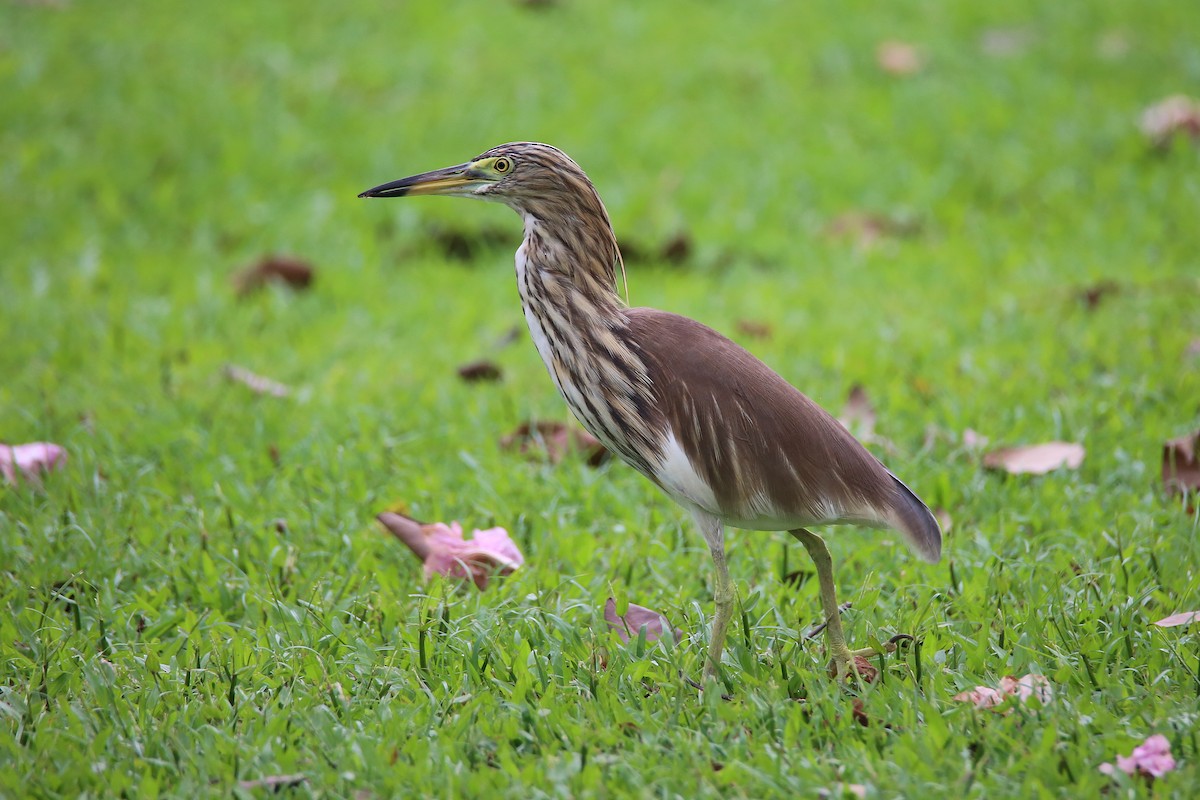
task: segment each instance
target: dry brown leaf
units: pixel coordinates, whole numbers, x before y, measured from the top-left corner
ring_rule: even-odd
[[[1118,294],[1122,288],[1115,280],[1102,280],[1092,285],[1077,291],[1076,296],[1085,306],[1089,311],[1097,308],[1103,300],[1110,296]]]
[[[747,319],[739,319],[735,324],[736,330],[740,333],[751,338],[760,339],[769,339],[773,334],[773,327],[768,323]]]
[[[460,366],[456,372],[465,382],[493,382],[502,379],[502,370],[494,362],[487,360],[480,360]]]
[[[224,373],[228,379],[246,386],[256,393],[262,395],[268,395],[276,397],[288,397],[291,393],[290,387],[233,364],[227,364],[224,369]]]
[[[235,274],[232,279],[236,291],[241,297],[264,287],[267,283],[279,283],[295,289],[308,289],[314,280],[315,271],[311,264],[293,257],[270,255],[262,258],[257,262]]]
[[[660,250],[659,256],[663,262],[677,265],[685,263],[690,257],[692,250],[691,240],[686,232],[680,232],[675,235],[664,244]]]
[[[1153,624],[1160,627],[1174,627],[1189,624],[1193,622],[1200,622],[1200,611],[1190,611],[1177,613],[1154,622]]]
[[[1140,117],[1140,128],[1153,146],[1161,148],[1168,146],[1176,134],[1182,134],[1196,141],[1200,141],[1200,102],[1183,95],[1173,95],[1145,109]]]
[[[573,449],[583,454],[588,465],[595,467],[607,460],[609,453],[602,443],[588,432],[570,428],[564,423],[556,421],[539,421],[535,423],[524,422],[513,431],[500,439],[501,447],[510,450],[515,449],[522,454],[529,455],[542,454],[552,464],[559,464],[569,451]]]
[[[1085,455],[1085,449],[1081,444],[1055,441],[1040,444],[999,449],[986,454],[983,459],[984,466],[991,469],[1002,470],[1012,474],[1043,474],[1062,468],[1076,469],[1081,465]]]
[[[876,412],[863,386],[856,383],[851,388],[839,419],[841,424],[861,439],[870,440],[874,437],[874,430],[877,417]]]
[[[876,58],[878,66],[884,71],[890,74],[900,76],[906,76],[914,74],[921,70],[923,64],[923,60],[917,48],[911,44],[895,40],[888,40],[879,44],[876,51]]]
[[[1167,441],[1163,446],[1162,471],[1162,479],[1167,492],[1175,494],[1186,494],[1192,491],[1200,490],[1200,460],[1196,457],[1200,449],[1200,431]]]

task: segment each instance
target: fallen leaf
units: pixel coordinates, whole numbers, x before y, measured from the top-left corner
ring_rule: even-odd
[[[916,47],[909,43],[893,40],[889,40],[879,44],[876,50],[876,60],[879,67],[884,71],[890,74],[900,76],[907,76],[917,73],[923,67],[923,61]]]
[[[853,665],[848,675],[852,678],[855,674],[867,683],[871,684],[875,683],[878,678],[879,670],[873,663],[863,656],[853,656]],[[829,676],[835,679],[838,677],[836,663],[831,661],[827,669]]]
[[[760,339],[769,339],[773,334],[773,330],[771,325],[767,323],[748,319],[740,319],[734,324],[738,332],[751,338]]]
[[[499,366],[488,360],[480,360],[463,365],[458,368],[457,373],[465,382],[493,382],[502,379],[502,372]]]
[[[36,487],[41,487],[41,475],[61,468],[66,465],[67,452],[59,445],[43,442],[34,442],[20,445],[9,445],[0,443],[0,475],[11,485],[18,485],[22,479]]]
[[[641,635],[641,630],[645,628],[645,641],[654,642],[661,638],[665,632],[670,633],[674,641],[679,641],[682,637],[682,633],[672,627],[667,619],[660,613],[644,607],[630,603],[626,614],[618,615],[616,611],[616,600],[610,596],[605,603],[604,617],[610,629],[616,632],[623,642],[627,643]]]
[[[980,39],[980,48],[984,55],[995,57],[1009,57],[1019,55],[1025,52],[1035,39],[1034,34],[1027,28],[992,28],[984,31]]]
[[[659,253],[661,260],[666,263],[678,265],[686,262],[690,257],[692,250],[691,240],[687,233],[681,232],[676,234],[663,245]]]
[[[239,781],[238,785],[240,789],[249,790],[263,788],[275,790],[300,785],[308,780],[305,774],[284,774],[263,777],[258,779]]]
[[[1117,756],[1117,764],[1115,768],[1108,762],[1102,763],[1098,768],[1101,773],[1112,776],[1118,770],[1130,775],[1142,776],[1152,781],[1175,769],[1177,761],[1171,756],[1169,739],[1160,734],[1156,734],[1149,737],[1140,745],[1134,748],[1130,756]]]
[[[1197,456],[1200,449],[1200,431],[1167,441],[1163,446],[1162,467],[1162,481],[1168,493],[1179,494],[1200,490],[1200,460]]]
[[[480,590],[485,589],[492,575],[509,575],[524,563],[524,557],[505,529],[497,527],[485,530],[474,530],[472,539],[464,540],[462,526],[456,521],[449,523],[423,523],[401,514],[388,511],[378,514],[377,519],[386,529],[407,546],[423,563],[425,580],[436,573],[462,579],[470,578]]]
[[[495,227],[487,227],[473,230],[461,230],[453,228],[434,228],[429,234],[446,258],[462,261],[471,261],[482,253],[510,243],[512,237],[506,229]]]
[[[971,690],[959,693],[953,699],[960,702],[971,702],[978,710],[999,707],[1011,698],[1023,704],[1035,696],[1044,706],[1051,701],[1053,695],[1051,683],[1042,675],[1036,674],[1028,674],[1019,679],[1008,676],[1001,679],[997,688],[978,686]]]
[[[1178,133],[1200,142],[1200,102],[1183,95],[1173,95],[1145,109],[1140,118],[1140,128],[1153,147],[1166,148]]]
[[[556,421],[539,421],[535,423],[524,422],[513,431],[500,439],[501,446],[505,449],[517,449],[521,454],[532,455],[542,453],[551,464],[559,464],[569,451],[574,449],[585,455],[587,465],[595,467],[603,463],[609,456],[608,451],[601,442],[589,433],[579,429],[569,428],[564,423]]]
[[[964,446],[970,449],[976,449],[984,447],[989,443],[989,438],[981,434],[970,428],[963,430],[962,438],[962,442]]]
[[[224,368],[224,373],[228,379],[246,386],[258,395],[268,395],[282,398],[290,395],[292,390],[288,386],[257,374],[237,365],[227,364]]]
[[[832,218],[825,227],[825,234],[833,238],[854,240],[860,247],[869,248],[883,238],[903,238],[916,235],[920,229],[919,223],[913,218],[900,215],[888,215],[857,211],[849,211]]]
[[[1107,297],[1118,294],[1121,290],[1120,284],[1112,280],[1102,280],[1094,284],[1077,291],[1076,296],[1085,306],[1089,310],[1094,310]]]
[[[263,287],[269,283],[279,283],[295,289],[308,289],[313,282],[315,271],[311,264],[293,257],[270,255],[262,258],[254,264],[236,273],[232,279],[235,289],[239,296],[245,296]]]
[[[1000,449],[989,452],[983,457],[983,465],[987,468],[1006,471],[1011,474],[1043,474],[1062,468],[1077,469],[1084,459],[1085,449],[1081,444],[1055,441],[1041,444]]]
[[[1153,624],[1160,627],[1174,627],[1188,624],[1194,622],[1200,621],[1200,611],[1192,611],[1190,612],[1182,612],[1174,614],[1154,622]]]
[[[851,388],[839,419],[841,424],[861,439],[868,440],[873,438],[876,419],[876,412],[863,386],[856,383]]]

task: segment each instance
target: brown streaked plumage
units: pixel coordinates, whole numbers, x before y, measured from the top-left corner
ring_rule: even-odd
[[[788,531],[805,545],[817,566],[829,648],[840,675],[845,675],[855,653],[846,646],[838,614],[831,560],[823,541],[804,526],[843,523],[899,529],[922,558],[934,562],[940,557],[941,533],[930,510],[832,417],[746,350],[697,321],[653,309],[625,307],[615,289],[616,269],[624,269],[608,215],[594,187],[576,163],[556,148],[536,143],[510,143],[489,150],[470,162],[378,186],[359,196],[374,197],[439,194],[503,201],[523,217],[526,235],[516,255],[517,286],[532,337],[558,389],[579,421],[608,447],[692,513],[709,546],[716,568],[714,617],[705,674],[717,674],[734,597],[724,553],[724,526]]]

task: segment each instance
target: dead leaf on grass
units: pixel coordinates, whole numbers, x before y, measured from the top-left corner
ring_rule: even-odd
[[[984,31],[980,38],[980,49],[983,54],[992,57],[1000,58],[1016,56],[1024,53],[1034,41],[1036,37],[1029,28],[993,28]]]
[[[460,366],[457,370],[457,374],[466,382],[494,382],[502,379],[502,371],[499,366],[489,360],[480,360]]]
[[[250,780],[239,781],[238,788],[245,790],[249,790],[265,788],[277,791],[281,789],[296,786],[306,782],[308,778],[303,774],[281,774]]]
[[[739,319],[735,324],[736,330],[740,333],[751,338],[764,340],[772,338],[773,333],[773,327],[768,323],[747,319]]]
[[[1200,431],[1167,441],[1163,446],[1162,469],[1162,480],[1167,492],[1174,494],[1186,494],[1200,489],[1200,460],[1197,456],[1200,449]]]
[[[1076,469],[1082,464],[1085,454],[1085,449],[1081,444],[1055,441],[1040,444],[999,449],[987,453],[983,459],[983,465],[988,468],[1007,472],[1011,474],[1044,474],[1061,468]]]
[[[559,421],[539,421],[535,423],[525,422],[518,426],[514,431],[500,439],[501,447],[510,450],[514,449],[525,455],[542,455],[552,464],[559,464],[569,451],[575,450],[583,454],[588,465],[595,467],[607,460],[609,453],[602,443],[588,432],[570,427]]]
[[[492,576],[510,574],[524,563],[523,555],[504,528],[476,529],[471,539],[465,539],[461,525],[456,520],[449,523],[423,523],[405,515],[387,510],[376,517],[380,524],[402,542],[422,561],[426,581],[434,574],[472,580],[480,590],[485,589]]]
[[[668,632],[676,642],[682,638],[681,632],[671,626],[668,620],[660,613],[644,607],[630,603],[624,615],[617,615],[615,598],[609,597],[605,603],[604,617],[611,630],[615,631],[621,640],[626,643],[639,637],[641,630],[645,627],[645,641],[650,642],[656,641]]]
[[[679,265],[685,263],[690,257],[693,249],[690,236],[685,232],[679,232],[670,238],[661,248],[659,254],[662,261],[669,264]]]
[[[1154,622],[1153,624],[1160,627],[1174,627],[1189,624],[1193,622],[1200,622],[1200,611],[1190,611],[1177,613]]]
[[[269,283],[278,283],[300,290],[309,288],[313,282],[315,271],[311,264],[293,257],[274,255],[267,255],[254,264],[236,273],[232,279],[236,291],[239,296],[245,296],[263,287]]]
[[[876,412],[862,384],[855,383],[851,388],[841,414],[838,419],[843,426],[860,438],[867,440],[873,437],[877,417]]]
[[[915,45],[896,40],[889,40],[880,43],[876,50],[876,60],[879,67],[884,71],[892,75],[901,76],[908,76],[919,72],[923,66],[923,59]]]
[[[915,219],[901,215],[889,215],[858,211],[848,211],[833,218],[825,227],[825,233],[832,238],[853,240],[859,247],[870,248],[884,238],[904,238],[916,235],[920,229],[920,225]]]
[[[997,688],[978,686],[971,690],[959,693],[953,699],[959,702],[970,702],[978,709],[988,709],[1000,706],[1011,698],[1023,704],[1035,696],[1044,705],[1048,704],[1053,696],[1052,686],[1045,676],[1038,674],[1028,674],[1019,679],[1008,676],[1002,677]]]
[[[6,482],[15,486],[23,480],[36,487],[41,487],[41,475],[62,468],[66,464],[67,456],[65,449],[58,445],[45,442],[35,442],[18,445],[9,445],[0,443],[0,473]]]
[[[1076,296],[1085,306],[1089,311],[1097,308],[1103,300],[1120,292],[1122,288],[1116,281],[1105,279],[1077,291]]]
[[[1200,102],[1183,95],[1173,95],[1145,109],[1140,118],[1139,126],[1153,147],[1166,148],[1177,134],[1186,136],[1194,141],[1200,142]]]
[[[259,375],[245,368],[228,363],[224,368],[224,374],[230,380],[245,385],[257,394],[284,398],[291,394],[291,388],[281,383]]]

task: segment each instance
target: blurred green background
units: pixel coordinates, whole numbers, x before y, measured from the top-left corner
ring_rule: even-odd
[[[40,491],[0,488],[0,683],[2,795],[227,793],[262,774],[303,772],[302,793],[456,796],[494,790],[497,769],[514,795],[768,796],[860,782],[876,794],[1095,795],[1106,783],[1094,766],[1156,731],[1170,734],[1187,771],[1159,785],[1184,797],[1197,779],[1195,633],[1165,638],[1147,622],[1197,604],[1196,517],[1158,487],[1161,442],[1200,427],[1200,374],[1192,345],[1200,333],[1200,155],[1186,135],[1156,149],[1138,128],[1144,108],[1200,86],[1200,9],[1187,2],[559,3],[3,2],[0,14],[0,442],[58,441],[71,463]],[[628,249],[631,301],[691,315],[733,336],[833,412],[858,382],[877,405],[888,465],[953,520],[942,566],[923,568],[877,533],[833,536],[840,586],[857,607],[849,631],[859,639],[905,629],[925,637],[923,682],[896,681],[867,697],[869,713],[898,729],[855,726],[839,689],[820,678],[820,653],[797,638],[817,614],[815,586],[789,587],[783,576],[808,562],[777,535],[733,534],[732,567],[747,614],[728,661],[732,703],[696,702],[676,673],[698,672],[709,605],[707,554],[687,519],[624,466],[545,465],[503,450],[496,440],[524,419],[567,416],[530,343],[496,344],[522,322],[511,270],[521,224],[506,208],[448,200],[358,201],[356,193],[390,179],[462,161],[510,139],[559,145],[590,173]],[[509,527],[530,561],[523,572],[483,596],[438,583],[422,595],[416,562],[372,527],[373,514],[398,501],[417,517]],[[608,594],[664,609],[693,637],[675,649],[610,654],[609,671],[593,671]],[[1066,438],[1089,448],[1083,469],[1031,480],[987,474],[961,434],[971,427],[1000,445]],[[1053,676],[1061,696],[1054,709],[981,722],[947,699],[962,688],[1031,670]],[[311,291],[276,287],[239,299],[230,277],[266,253],[291,254],[315,265]],[[221,376],[231,362],[296,387],[291,399],[260,397]],[[463,385],[452,367],[482,356],[497,360],[506,378],[496,386]],[[886,42],[912,47],[912,71],[880,65]],[[466,261],[445,253],[446,231],[475,245]],[[688,244],[682,260],[660,255],[671,240]],[[768,339],[747,334],[746,321],[769,325]]]

